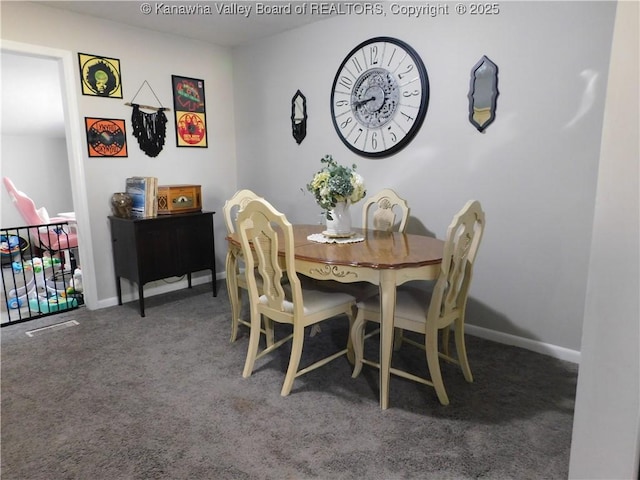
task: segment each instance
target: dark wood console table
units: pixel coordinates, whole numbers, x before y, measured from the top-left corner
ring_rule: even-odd
[[[188,287],[191,288],[191,272],[210,269],[212,273],[213,296],[217,296],[213,219],[214,212],[198,212],[156,216],[152,218],[136,218],[128,219],[110,216],[111,236],[118,300],[118,305],[122,305],[121,276],[138,284],[140,316],[145,317],[143,287],[145,283],[170,277],[187,275]]]

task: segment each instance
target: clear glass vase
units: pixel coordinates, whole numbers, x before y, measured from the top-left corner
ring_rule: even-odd
[[[131,214],[133,202],[132,196],[127,193],[123,192],[117,192],[112,195],[111,200],[111,207],[113,215],[117,217],[124,218],[131,218]]]

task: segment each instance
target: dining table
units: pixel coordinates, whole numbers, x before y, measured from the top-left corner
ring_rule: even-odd
[[[393,348],[394,320],[397,287],[409,281],[426,280],[435,280],[439,274],[444,244],[442,240],[423,235],[367,229],[352,229],[357,240],[324,238],[319,242],[325,227],[320,225],[293,224],[295,268],[298,273],[317,280],[331,280],[344,283],[367,282],[379,286],[381,315],[380,338],[379,400],[381,409],[387,409],[389,397],[389,375]],[[232,234],[227,237],[229,248],[226,268],[235,268],[235,262],[241,249],[238,234]],[[231,304],[239,308],[238,287],[231,275],[227,275]]]

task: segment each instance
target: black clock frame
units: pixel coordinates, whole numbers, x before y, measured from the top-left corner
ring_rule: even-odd
[[[413,139],[420,129],[425,119],[428,108],[430,94],[429,77],[425,66],[421,58],[415,49],[405,42],[396,38],[387,36],[381,36],[365,40],[355,47],[347,54],[337,70],[331,89],[330,105],[332,122],[337,133],[342,142],[352,151],[361,156],[372,158],[383,158],[395,154],[407,146]],[[360,150],[347,141],[342,135],[334,113],[334,95],[336,86],[343,68],[355,53],[367,45],[375,42],[386,42],[396,44],[407,52],[412,58],[418,69],[422,82],[422,91],[421,104],[419,108],[416,120],[405,136],[401,139],[399,143],[388,149],[380,152],[367,152]]]

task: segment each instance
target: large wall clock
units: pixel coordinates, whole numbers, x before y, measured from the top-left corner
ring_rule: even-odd
[[[416,51],[403,41],[389,37],[377,37],[362,42],[347,55],[337,71],[331,90],[331,113],[334,126],[343,143],[352,151],[365,157],[384,157],[394,154],[406,146],[414,137],[423,123],[427,110],[429,98],[429,83],[426,68]]]

